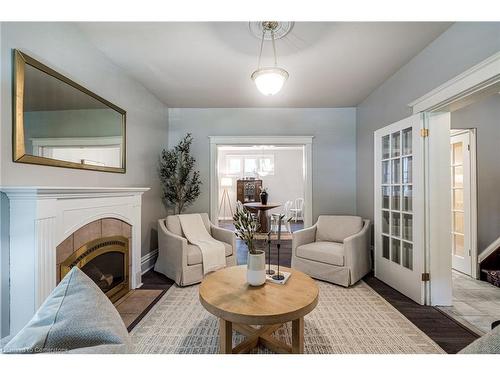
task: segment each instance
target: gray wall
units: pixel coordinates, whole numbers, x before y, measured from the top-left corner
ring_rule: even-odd
[[[407,104],[497,52],[500,50],[500,23],[456,23],[434,41],[380,86],[357,107],[357,214],[364,217],[373,218],[373,132],[376,130],[410,115],[411,111]]]
[[[144,186],[153,188],[143,196],[143,208],[142,245],[143,255],[156,246],[156,238],[151,238],[151,230],[156,227],[156,220],[164,214],[160,200],[160,189],[156,171],[158,154],[167,141],[168,124],[166,106],[139,84],[130,78],[87,40],[75,25],[67,23],[2,23],[1,72],[2,108],[11,108],[11,89],[12,49],[17,48],[42,62],[127,111],[127,174],[118,174],[77,170],[12,163],[11,126],[11,110],[1,112],[2,138],[2,185],[78,186]]]
[[[286,108],[175,109],[169,108],[169,146],[173,145],[189,131],[194,135],[193,151],[204,184],[201,195],[193,206],[189,208],[189,212],[209,212],[209,136],[226,135],[252,135],[256,136],[275,135],[313,135],[313,221],[321,214],[354,214],[356,210],[356,188],[355,163],[356,157],[355,108],[312,108],[306,109],[300,108],[290,109]]]
[[[32,185],[47,186],[65,186],[152,187],[143,197],[142,222],[142,253],[144,254],[157,247],[156,220],[164,214],[160,196],[160,188],[157,176],[157,161],[160,150],[166,145],[168,136],[168,124],[166,107],[140,84],[130,78],[87,40],[74,25],[67,23],[5,23],[0,24],[1,48],[0,72],[1,82],[0,153],[1,181],[4,186]],[[12,162],[12,119],[11,115],[12,93],[12,48],[19,49],[127,111],[127,174],[108,173],[30,165]],[[2,280],[4,277],[4,256],[8,248],[2,245]],[[2,292],[2,308],[8,302]],[[6,319],[2,313],[2,321]]]
[[[481,252],[490,244],[500,236],[500,173],[498,148],[500,144],[500,94],[494,94],[455,112],[451,112],[451,127],[457,129],[476,128],[477,156],[477,187],[478,209],[478,251]]]

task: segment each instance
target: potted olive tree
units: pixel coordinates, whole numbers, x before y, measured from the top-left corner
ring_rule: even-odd
[[[201,186],[200,172],[195,169],[196,160],[190,153],[193,140],[191,133],[188,133],[172,150],[165,149],[161,152],[158,171],[161,183],[162,191],[162,199],[167,209],[172,209],[174,214],[180,214],[197,199],[201,192],[200,188]]]
[[[247,282],[253,286],[259,286],[265,283],[266,279],[265,266],[265,252],[262,250],[257,250],[255,247],[254,236],[258,228],[258,224],[257,223],[249,211],[242,206],[237,206],[236,211],[233,217],[237,237],[244,241],[248,249],[247,274]]]

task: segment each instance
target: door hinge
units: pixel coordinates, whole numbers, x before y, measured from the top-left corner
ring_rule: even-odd
[[[422,281],[430,281],[430,274],[428,273],[422,273]]]
[[[467,150],[470,151],[470,144],[467,145]]]
[[[429,129],[425,128],[424,128],[420,130],[421,137],[428,137],[429,135]]]

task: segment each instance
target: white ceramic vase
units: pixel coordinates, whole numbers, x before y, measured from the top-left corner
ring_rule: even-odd
[[[252,286],[259,286],[264,284],[266,280],[265,263],[265,252],[261,250],[257,250],[257,254],[253,254],[249,253],[248,255],[247,268],[247,282]]]

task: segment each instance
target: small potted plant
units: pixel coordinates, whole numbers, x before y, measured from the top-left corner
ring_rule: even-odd
[[[242,206],[237,206],[236,211],[233,218],[237,237],[244,241],[248,249],[247,274],[247,282],[253,286],[259,286],[265,283],[266,279],[265,266],[265,251],[255,249],[254,236],[259,226],[249,211]]]
[[[260,192],[261,190],[260,197],[261,202],[263,205],[267,205],[268,199],[268,195],[267,188],[260,187]]]

